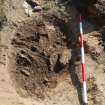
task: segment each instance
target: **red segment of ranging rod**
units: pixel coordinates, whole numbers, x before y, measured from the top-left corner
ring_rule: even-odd
[[[84,105],[87,105],[88,104],[87,97],[87,89],[86,76],[86,71],[85,60],[84,47],[84,41],[83,32],[82,19],[83,19],[81,15],[80,16],[80,42],[81,52],[82,66],[82,73],[83,87],[83,97]]]

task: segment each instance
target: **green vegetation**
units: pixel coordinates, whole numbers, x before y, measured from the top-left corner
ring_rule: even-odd
[[[44,2],[43,6],[43,10],[46,11],[50,10],[52,7],[53,9],[54,3],[53,1],[47,1],[45,2]]]
[[[44,11],[47,11],[51,9],[56,9],[57,8],[56,3],[52,0],[50,1],[48,1],[44,2],[43,7],[42,7]]]
[[[45,11],[48,11],[50,8],[51,7],[47,4],[46,3],[43,7],[44,12]]]
[[[100,55],[100,53],[96,52],[92,52],[91,55],[92,58],[97,61],[99,59]]]

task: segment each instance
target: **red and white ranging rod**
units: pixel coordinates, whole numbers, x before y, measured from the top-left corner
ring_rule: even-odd
[[[88,104],[87,97],[87,89],[86,76],[86,70],[85,59],[84,46],[84,42],[83,31],[83,27],[82,23],[83,19],[81,15],[80,16],[80,40],[81,54],[82,68],[82,74],[83,88],[83,97],[84,105],[87,105]]]

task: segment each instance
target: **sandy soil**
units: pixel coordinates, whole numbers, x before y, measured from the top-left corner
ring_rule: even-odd
[[[6,2],[5,4],[6,8],[6,12],[8,23],[4,25],[3,29],[0,32],[0,105],[80,105],[82,104],[81,95],[82,95],[81,90],[81,65],[80,61],[76,60],[78,57],[76,58],[74,57],[77,52],[73,52],[72,56],[74,60],[70,63],[73,65],[70,65],[71,69],[70,71],[61,73],[58,77],[58,83],[56,87],[56,88],[51,89],[45,99],[39,99],[35,97],[31,97],[29,96],[25,97],[24,95],[20,95],[20,91],[21,92],[25,94],[27,92],[23,89],[22,89],[15,85],[17,81],[13,82],[13,77],[11,77],[10,71],[14,71],[15,67],[15,65],[10,65],[13,64],[12,60],[14,55],[12,55],[13,53],[13,47],[11,44],[11,42],[17,30],[17,28],[21,26],[25,20],[32,18],[27,16],[23,7],[23,0],[17,2],[17,0],[11,0],[10,2]],[[92,27],[90,30],[90,26],[86,31],[85,39],[86,43],[86,57],[87,73],[88,91],[88,95],[89,105],[104,105],[105,101],[105,62],[105,56],[104,51],[102,45],[99,44],[101,39],[100,36],[102,35],[96,31],[90,23]],[[74,30],[74,28],[77,27],[77,23],[74,23],[78,21],[78,20],[70,22],[74,25],[70,27],[72,31],[74,31],[74,35],[79,30]],[[73,47],[74,51],[78,51],[78,48]],[[90,25],[86,23],[85,26],[87,26],[86,28]],[[74,64],[76,65],[74,68]],[[66,68],[67,69],[70,67]]]

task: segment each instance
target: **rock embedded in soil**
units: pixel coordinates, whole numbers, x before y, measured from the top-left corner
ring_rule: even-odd
[[[22,73],[27,76],[30,76],[30,73],[26,70],[21,70]]]
[[[41,11],[42,9],[42,7],[40,6],[36,6],[33,8],[33,12]]]
[[[60,58],[60,62],[65,65],[65,64],[69,63],[69,61],[71,58],[71,50],[69,49],[64,49],[62,53]]]

